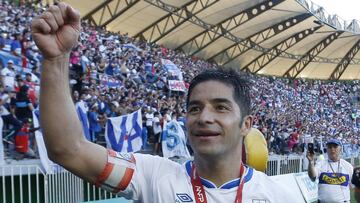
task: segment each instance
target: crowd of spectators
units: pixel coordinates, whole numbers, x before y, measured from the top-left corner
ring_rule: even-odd
[[[124,32],[113,33],[101,28],[89,26],[86,22],[82,22],[82,30],[79,43],[73,50],[70,57],[70,81],[74,103],[85,101],[90,109],[88,114],[92,141],[99,142],[103,136],[105,123],[107,118],[128,114],[141,108],[143,117],[143,125],[147,132],[149,140],[144,142],[157,142],[154,135],[161,132],[161,127],[167,122],[174,119],[186,122],[184,118],[186,111],[185,101],[186,91],[170,91],[168,80],[183,80],[186,88],[191,79],[202,70],[219,67],[197,58],[187,56],[183,53],[134,39]],[[328,138],[338,138],[355,150],[359,150],[360,118],[360,81],[335,82],[328,81],[297,79],[293,80],[268,76],[244,74],[252,84],[252,108],[255,120],[254,126],[261,130],[267,140],[271,153],[283,153],[300,152],[304,142],[312,141],[318,143],[318,149],[322,139],[325,143]],[[0,2],[0,42],[1,54],[8,53],[21,58],[21,63],[16,66],[11,60],[2,68],[1,101],[2,109],[1,114],[5,124],[4,139],[10,143],[21,128],[23,124],[29,121],[29,113],[38,106],[39,67],[41,66],[41,56],[31,37],[30,26],[32,18],[44,8],[39,4],[15,6],[5,1]],[[183,78],[165,69],[163,60],[170,60],[181,70]],[[157,148],[154,153],[159,153]]]
[[[253,88],[253,112],[256,118],[255,124],[266,136],[273,150],[278,153],[284,153],[283,150],[294,151],[300,147],[302,143],[309,142],[315,142],[319,151],[321,149],[320,144],[325,143],[327,139],[335,138],[341,140],[346,146],[349,145],[359,146],[360,124],[360,81],[355,81],[339,82],[312,80],[304,80],[300,79],[296,80],[282,79],[270,77],[261,77],[253,76],[256,84]],[[354,150],[358,150],[358,147]]]

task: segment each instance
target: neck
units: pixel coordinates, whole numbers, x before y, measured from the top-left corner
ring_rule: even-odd
[[[335,157],[333,158],[329,158],[332,162],[336,162],[340,160],[341,159]]]
[[[211,181],[212,182],[218,187],[231,180],[238,178],[240,178],[241,174],[240,173],[240,168],[242,163],[241,158],[241,156],[228,156],[225,158],[219,158],[209,159],[208,157],[204,158],[205,157],[197,156],[195,155],[194,159],[194,163],[197,171],[197,174],[201,177]]]

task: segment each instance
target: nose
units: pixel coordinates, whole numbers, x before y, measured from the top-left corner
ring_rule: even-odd
[[[215,112],[209,107],[204,107],[199,115],[198,122],[198,123],[202,125],[206,124],[210,124],[214,122],[216,117]]]

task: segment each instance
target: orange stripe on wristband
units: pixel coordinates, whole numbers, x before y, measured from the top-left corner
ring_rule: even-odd
[[[114,167],[114,164],[110,163],[107,163],[104,169],[98,178],[97,177],[96,184],[95,182],[96,187],[100,187],[103,182],[108,178],[112,171]]]
[[[100,187],[103,182],[108,178],[112,171],[114,167],[114,164],[112,163],[107,162],[104,169],[99,176],[96,181],[95,184],[98,187]],[[107,149],[109,150],[107,150],[108,155],[112,157],[116,156],[116,152],[112,150]]]
[[[126,189],[130,182],[132,178],[134,171],[134,169],[128,168],[127,168],[123,177],[116,189],[115,188],[114,193],[119,193],[117,192],[122,191]]]

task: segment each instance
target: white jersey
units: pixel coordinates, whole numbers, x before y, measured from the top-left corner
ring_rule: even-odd
[[[342,159],[337,162],[333,162],[328,160],[324,160],[317,163],[315,167],[316,173],[319,180],[318,193],[318,197],[320,201],[325,203],[342,202],[350,202],[350,183],[352,176],[353,170],[353,166],[348,162]]]
[[[150,127],[154,125],[153,124],[154,114],[152,113],[147,113],[145,114],[146,120],[146,126]]]
[[[4,104],[0,106],[0,116],[5,116],[10,114],[10,112],[6,109],[4,105],[5,103]],[[0,96],[1,97],[0,99],[3,101],[7,100],[9,97],[9,95],[8,94],[4,94]],[[8,101],[7,102],[8,104]]]
[[[136,161],[133,175],[129,184],[124,191],[117,193],[129,199],[133,199],[135,203],[193,203],[195,202],[190,175],[192,164],[191,160],[182,165],[164,158],[160,157],[142,154],[133,154]],[[291,192],[286,188],[273,181],[265,174],[257,171],[250,167],[246,167],[246,172],[244,178],[243,198],[242,203],[273,203],[304,202],[304,200],[289,200]],[[210,180],[201,179],[202,183],[205,189],[206,196],[208,203],[231,203],[235,201],[237,190],[241,179],[236,179],[228,182],[217,188]]]

